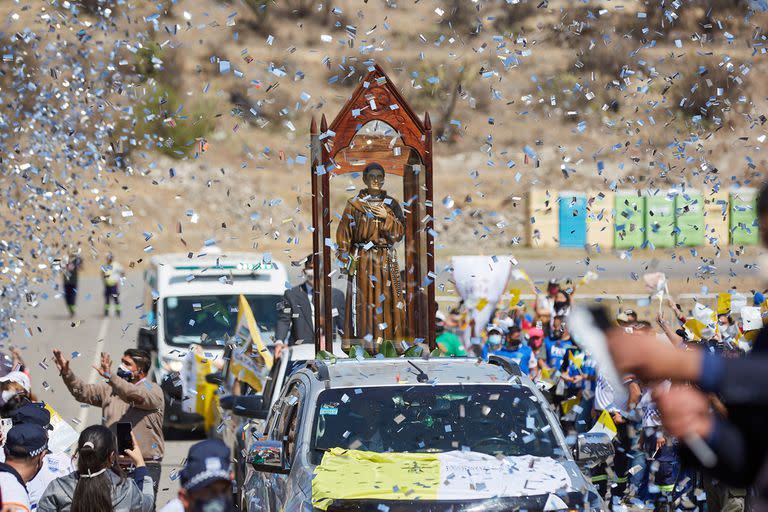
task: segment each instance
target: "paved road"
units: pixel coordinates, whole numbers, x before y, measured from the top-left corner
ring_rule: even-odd
[[[58,347],[66,354],[74,354],[71,365],[76,374],[88,382],[95,382],[98,376],[92,367],[102,351],[109,352],[114,360],[118,360],[126,348],[135,347],[137,330],[141,314],[141,302],[140,275],[135,273],[121,290],[122,318],[103,318],[103,302],[100,281],[92,277],[80,278],[81,289],[78,298],[78,312],[73,325],[67,313],[62,297],[53,295],[49,289],[47,299],[38,295],[39,305],[35,308],[29,308],[24,312],[25,319],[32,329],[32,336],[26,336],[19,328],[11,341],[20,348],[32,375],[33,389],[39,398],[49,403],[78,430],[101,421],[101,409],[76,403],[63,384],[52,361],[51,349]],[[178,481],[175,474],[193,441],[172,441],[167,443],[158,503],[164,505],[178,491]]]

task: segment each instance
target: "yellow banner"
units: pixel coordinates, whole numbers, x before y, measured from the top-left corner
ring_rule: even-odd
[[[230,372],[239,380],[248,384],[257,391],[261,391],[266,375],[273,364],[273,357],[264,344],[255,318],[249,304],[244,296],[240,294],[238,312],[238,322],[236,330],[237,336],[243,340],[242,344],[233,350],[230,362]]]

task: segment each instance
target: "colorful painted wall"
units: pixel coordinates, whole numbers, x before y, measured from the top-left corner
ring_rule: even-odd
[[[755,207],[756,189],[740,188],[716,193],[703,194],[699,191],[687,189],[660,190],[653,194],[631,190],[578,192],[532,189],[528,196],[528,211],[529,221],[528,244],[533,247],[550,247],[579,248],[588,245],[598,250],[609,249],[625,249],[692,247],[711,245],[755,245],[759,242]]]

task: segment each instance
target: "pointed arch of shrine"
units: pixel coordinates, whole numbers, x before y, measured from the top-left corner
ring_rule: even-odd
[[[402,144],[369,148],[363,157],[382,164],[388,174],[397,176],[402,180],[405,216],[405,245],[404,292],[407,339],[409,343],[428,343],[431,349],[435,348],[435,300],[433,192],[432,171],[432,126],[427,112],[421,120],[380,66],[374,64],[368,68],[368,72],[329,126],[323,113],[319,128],[314,116],[310,124],[313,242],[313,255],[315,267],[314,297],[316,350],[329,350],[333,321],[332,287],[331,275],[334,271],[334,234],[332,220],[336,218],[330,210],[330,180],[333,176],[361,170],[365,163],[353,158],[347,159],[338,158],[346,151],[353,151],[350,146],[363,127],[376,120],[391,127]]]

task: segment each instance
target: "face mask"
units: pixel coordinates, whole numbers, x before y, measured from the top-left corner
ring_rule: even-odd
[[[306,270],[305,269],[304,274],[306,281],[307,282],[311,285],[313,285],[314,281],[314,271],[312,270]]]
[[[231,495],[213,497],[205,501],[197,502],[193,505],[192,510],[194,512],[228,512],[234,509],[234,503]]]
[[[488,337],[488,343],[495,345],[497,345],[501,343],[501,335],[497,334],[493,334]]]
[[[557,340],[561,339],[564,332],[563,329],[553,329],[550,335],[551,339]]]
[[[17,392],[10,390],[4,390],[0,395],[4,403],[7,403],[14,397],[18,394]]]
[[[507,346],[513,350],[517,350],[520,346],[521,344],[521,340],[517,339],[518,340],[512,339],[507,341]]]
[[[568,306],[568,303],[564,301],[557,301],[555,302],[554,303],[555,309],[562,309]]]
[[[132,371],[121,364],[118,368],[116,373],[118,377],[119,377],[129,382],[132,382],[133,378],[133,373]]]

